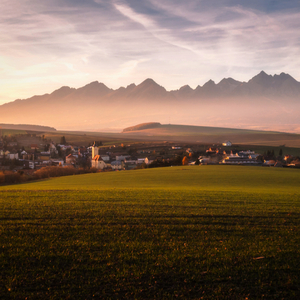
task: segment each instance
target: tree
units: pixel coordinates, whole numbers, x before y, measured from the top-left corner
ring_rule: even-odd
[[[188,159],[185,155],[184,158],[182,160],[182,165],[187,165],[188,163]]]
[[[283,154],[283,152],[281,148],[279,151],[279,156],[282,156]]]
[[[60,144],[63,145],[67,144],[66,143],[66,139],[65,136],[62,136],[60,140]]]

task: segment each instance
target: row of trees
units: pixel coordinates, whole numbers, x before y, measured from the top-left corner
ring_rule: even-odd
[[[53,177],[57,177],[71,175],[75,175],[89,173],[96,173],[98,169],[94,168],[82,168],[76,169],[72,167],[51,166],[47,166],[35,171],[33,174],[29,175],[25,174],[23,170],[19,170],[18,172],[8,171],[4,171],[0,172],[0,184],[4,185],[5,184],[14,184],[21,183],[33,180],[43,179]]]
[[[137,169],[153,168],[162,167],[174,166],[187,165],[189,161],[188,155],[179,155],[171,159],[166,160],[164,159],[157,159],[148,165],[145,164],[145,163],[138,166],[137,165]],[[197,158],[198,163],[196,164],[199,164],[199,160]]]

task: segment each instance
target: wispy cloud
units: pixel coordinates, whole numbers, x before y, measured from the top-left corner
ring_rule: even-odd
[[[79,86],[94,80],[102,81],[113,88],[133,82],[139,82],[148,77],[152,77],[168,89],[175,89],[186,83],[194,87],[205,82],[211,78],[217,81],[229,76],[241,80],[247,80],[261,70],[271,73],[286,72],[300,80],[300,31],[300,8],[297,0],[278,1],[264,0],[245,1],[233,0],[212,1],[196,0],[146,0],[49,0],[3,0],[0,4],[0,20],[1,86],[2,100],[6,94],[8,99],[30,96],[34,93],[48,92],[63,85]]]

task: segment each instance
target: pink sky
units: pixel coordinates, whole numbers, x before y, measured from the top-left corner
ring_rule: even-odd
[[[217,82],[226,77],[232,77],[240,81],[247,80],[263,70],[270,74],[285,72],[300,80],[300,6],[298,1],[250,1],[226,0],[222,1],[178,0],[120,0],[116,1],[100,0],[51,0],[2,0],[0,4],[0,41],[0,69],[1,77],[0,104],[20,98],[26,98],[36,94],[49,93],[64,85],[79,87],[96,80],[104,83],[111,88],[117,88],[134,82],[138,84],[146,78],[151,78],[168,89],[177,89],[186,84],[194,88],[212,79]]]

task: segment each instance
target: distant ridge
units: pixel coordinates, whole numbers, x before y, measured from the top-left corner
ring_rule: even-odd
[[[193,125],[173,124],[163,124],[156,122],[150,122],[148,123],[143,123],[123,129],[122,133],[127,133],[148,134],[152,135],[154,134],[158,135],[165,134],[175,135],[180,134],[187,133],[191,135],[196,134],[217,134],[224,133],[228,134],[228,133],[232,134],[239,133],[246,133],[257,134],[255,133],[264,134],[269,133],[280,134],[284,132],[268,131],[248,129],[243,129],[222,127],[202,126]]]
[[[124,129],[123,128],[123,132],[127,132],[143,130],[148,129],[158,128],[162,126],[160,123],[156,122],[151,122],[147,123],[144,123],[129,127],[128,127]]]
[[[23,124],[0,124],[0,128],[5,129],[22,130],[34,131],[51,132],[56,131],[56,129],[52,127],[46,126],[33,125]]]
[[[190,125],[168,124],[164,124],[149,122],[132,126],[123,130],[122,134],[124,137],[149,139],[155,141],[159,140],[164,141],[198,143],[208,143],[221,144],[226,141],[230,140],[233,144],[262,145],[270,145],[277,146],[285,144],[293,147],[300,147],[300,135],[282,132],[257,130],[230,128],[220,127],[200,126]]]
[[[278,131],[300,132],[300,83],[291,76],[285,73],[277,75],[269,75],[262,71],[247,82],[238,81],[232,78],[224,78],[218,83],[210,80],[202,86],[198,85],[194,90],[188,85],[183,86],[177,90],[168,91],[153,80],[149,78],[137,85],[133,84],[114,90],[96,81],[77,89],[64,86],[49,94],[34,96],[28,99],[13,101],[0,106],[0,122],[13,124],[20,123],[25,124],[48,125],[65,130],[90,130],[94,131],[101,128],[112,128],[112,130],[121,130],[133,124],[146,123],[156,120],[162,123],[189,124],[217,127],[258,129]]]

